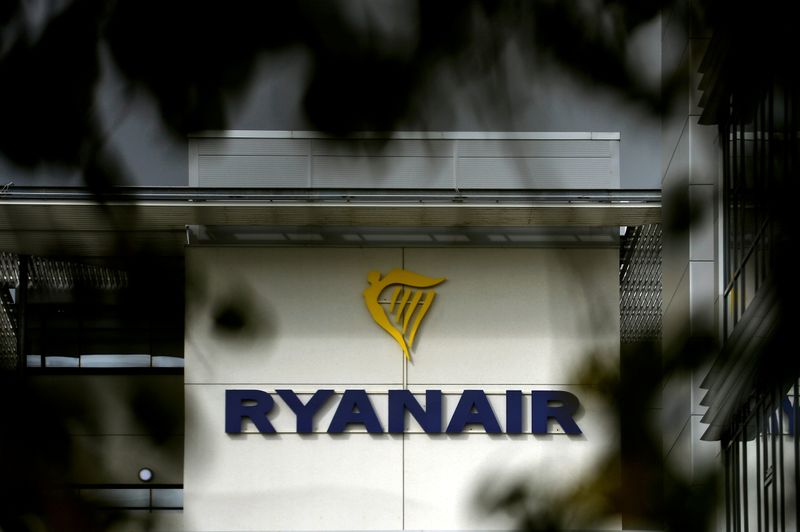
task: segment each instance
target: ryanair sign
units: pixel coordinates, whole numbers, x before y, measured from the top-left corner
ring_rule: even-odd
[[[402,349],[406,360],[411,361],[410,351],[420,325],[433,302],[437,292],[430,290],[424,291],[445,282],[445,278],[431,278],[401,269],[394,269],[382,278],[380,273],[376,271],[370,271],[367,277],[370,286],[363,293],[366,306],[374,321],[395,339]],[[387,314],[380,303],[380,297],[389,287],[394,287],[391,292]],[[394,325],[389,318],[393,317]]]
[[[383,426],[377,414],[371,398],[364,389],[347,389],[337,395],[333,389],[317,389],[305,403],[292,389],[278,389],[273,391],[295,416],[296,433],[314,433],[315,417],[337,396],[338,404],[327,428],[328,433],[343,433],[349,428],[360,428],[369,433],[403,433],[407,431],[409,416],[413,417],[426,434],[461,433],[471,427],[481,427],[485,433],[519,434],[523,432],[523,416],[525,396],[521,390],[506,390],[503,428],[484,391],[479,389],[468,389],[461,392],[456,406],[445,427],[442,402],[443,392],[437,389],[425,390],[424,406],[408,389],[388,390],[388,428]],[[384,276],[374,270],[367,274],[368,287],[362,292],[366,307],[374,322],[390,335],[401,348],[406,360],[411,361],[411,353],[418,330],[437,294],[432,288],[445,282],[446,278],[433,278],[401,269],[394,269]],[[276,434],[270,415],[276,404],[274,394],[258,389],[228,389],[225,394],[225,432],[231,434],[243,433],[242,423],[249,419],[260,434]],[[580,406],[578,398],[569,392],[556,390],[534,390],[529,395],[530,429],[531,434],[547,434],[553,420],[567,435],[583,434],[574,418]]]
[[[402,389],[388,391],[388,433],[402,433],[408,430],[408,413],[412,416],[427,434],[461,433],[469,426],[480,426],[487,433],[521,434],[523,425],[523,394],[521,390],[506,390],[505,395],[506,411],[503,431],[484,391],[476,389],[463,390],[455,409],[443,431],[442,391],[433,389],[425,391],[425,406],[421,405],[411,391]],[[275,406],[275,398],[266,391],[255,389],[226,390],[225,429],[228,434],[242,433],[242,422],[248,418],[261,434],[277,433],[268,417]],[[577,435],[583,433],[573,418],[580,407],[576,396],[568,392],[551,390],[532,391],[530,396],[531,434],[547,434],[550,420],[555,420],[566,434]],[[369,395],[362,389],[347,389],[340,396],[338,405],[327,429],[327,433],[341,433],[350,427],[362,428],[371,433],[385,433]],[[313,433],[314,417],[334,396],[333,389],[318,389],[305,404],[292,389],[279,389],[274,392],[296,417],[296,433]]]

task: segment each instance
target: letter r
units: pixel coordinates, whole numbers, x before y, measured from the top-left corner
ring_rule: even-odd
[[[247,390],[225,390],[225,432],[231,434],[242,433],[241,427],[243,418],[248,418],[253,422],[260,433],[276,433],[267,416],[274,405],[274,399],[266,392],[260,390],[251,389]],[[250,402],[256,404],[244,404]]]
[[[564,391],[549,391],[532,391],[532,434],[547,434],[548,419],[554,419],[563,427],[565,434],[576,435],[583,433],[573,418],[579,407],[579,400],[574,394]],[[550,405],[551,402],[560,402],[561,406]]]

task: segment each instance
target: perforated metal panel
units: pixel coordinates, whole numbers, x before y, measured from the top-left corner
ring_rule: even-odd
[[[16,312],[15,305],[9,289],[16,289],[19,277],[18,273],[18,258],[14,253],[0,252],[0,370],[11,370],[17,366]]]
[[[661,270],[662,234],[660,223],[628,227],[626,234],[622,236],[620,243],[620,316],[621,340],[622,344],[660,340],[662,327],[662,293]]]
[[[190,185],[201,187],[331,188],[392,189],[619,189],[619,136],[615,134],[569,133],[396,133],[384,136],[373,134],[343,139],[333,139],[311,132],[219,132],[190,139]]]

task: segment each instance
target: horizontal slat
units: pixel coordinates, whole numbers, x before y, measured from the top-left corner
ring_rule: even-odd
[[[436,140],[353,140],[348,141],[327,139],[312,140],[312,155],[355,156],[406,156],[429,157],[451,157],[453,153],[453,147],[454,141]]]
[[[610,158],[459,158],[457,172],[457,188],[515,189],[544,188],[568,189],[575,188],[613,188],[619,185],[618,177],[613,170]]]
[[[231,156],[223,156],[200,156],[198,166],[199,178],[198,182],[200,186],[241,187],[250,187],[257,186],[283,188],[300,188],[308,186],[308,164],[306,156],[251,155]]]
[[[235,139],[229,138],[214,138],[210,139],[199,139],[192,141],[197,143],[197,148],[199,156],[208,155],[293,155],[304,156],[308,154],[310,140],[304,139],[261,139],[239,138]]]
[[[312,187],[333,188],[344,187],[377,189],[390,188],[447,188],[453,185],[452,158],[432,157],[347,157],[315,156],[313,162]]]
[[[458,142],[458,157],[465,157],[571,157],[575,158],[586,157],[611,157],[611,141],[573,140],[463,140]]]

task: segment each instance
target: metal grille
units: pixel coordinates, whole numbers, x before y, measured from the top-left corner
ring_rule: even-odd
[[[6,252],[0,252],[0,304],[3,308],[0,312],[0,370],[11,370],[17,366],[17,352],[16,321],[14,300],[11,294],[11,290],[16,290],[18,283],[18,270],[19,266],[18,257],[14,254]]]
[[[620,323],[622,343],[632,343],[644,341],[658,341],[661,337],[661,263],[662,233],[660,223],[638,226],[628,227],[620,242]]]
[[[9,252],[0,252],[0,285],[6,287],[16,287],[18,283],[18,270],[19,264],[17,255]]]
[[[126,271],[113,269],[103,266],[59,260],[54,260],[41,257],[30,257],[30,274],[29,287],[36,289],[43,289],[47,288],[61,290],[65,290],[83,286],[103,290],[115,290],[126,288],[129,282]]]
[[[128,287],[128,277],[126,272],[104,266],[38,257],[27,257],[29,266],[28,289],[51,290],[67,290],[79,287],[86,287],[102,290],[118,290]],[[20,275],[20,257],[13,253],[0,251],[0,304],[2,308],[0,315],[0,370],[11,370],[18,367],[18,343],[17,339],[18,319],[18,306],[16,298]]]

